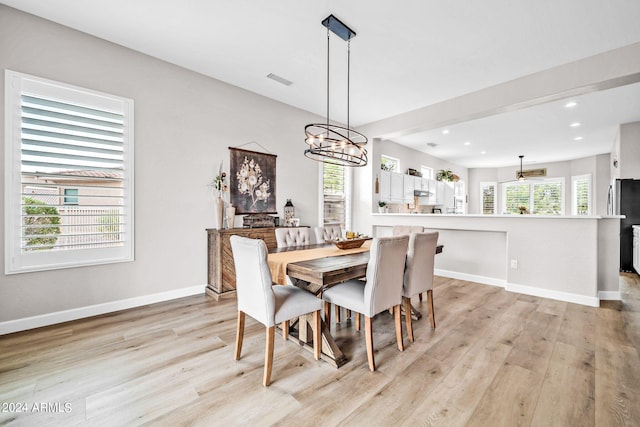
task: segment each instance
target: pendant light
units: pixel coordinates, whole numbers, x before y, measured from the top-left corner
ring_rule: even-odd
[[[349,89],[350,67],[350,39],[357,34],[334,16],[330,15],[321,22],[327,29],[327,116],[326,123],[313,123],[305,126],[305,141],[309,146],[304,152],[304,156],[318,161],[345,166],[365,166],[367,162],[367,152],[364,147],[368,141],[364,135],[350,128],[349,115]],[[329,106],[330,78],[329,62],[330,55],[330,32],[332,32],[348,43],[347,54],[347,127],[330,123]]]
[[[524,155],[519,155],[520,161],[520,170],[518,174],[517,175],[517,180],[520,181],[525,181],[525,177],[523,173],[523,159]]]

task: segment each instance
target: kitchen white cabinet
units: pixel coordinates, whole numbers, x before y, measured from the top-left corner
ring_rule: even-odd
[[[390,176],[390,183],[391,187],[390,194],[390,203],[404,203],[404,175],[399,173],[392,172]]]
[[[403,203],[413,204],[414,200],[414,193],[416,177],[409,175],[403,175]]]
[[[380,201],[384,201],[390,203],[391,201],[391,172],[385,171],[380,171],[380,184],[379,188],[380,192]]]

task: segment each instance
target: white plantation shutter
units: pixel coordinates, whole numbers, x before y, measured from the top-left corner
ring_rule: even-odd
[[[133,145],[133,101],[8,71],[6,82],[9,105],[6,122],[13,127],[7,142],[7,171],[11,172],[6,187],[7,236],[11,236],[6,248],[8,273],[131,260],[133,252],[133,193],[132,189]]]
[[[350,169],[343,166],[327,163],[323,163],[323,225],[339,225],[344,229],[350,228],[350,214],[351,210],[350,199]]]
[[[497,192],[496,190],[497,184],[496,182],[480,182],[481,196],[481,214],[496,214]]]
[[[520,214],[520,207],[524,207],[529,214],[538,215],[564,215],[564,178],[546,178],[548,179],[530,180],[519,182],[506,183],[502,185],[503,201],[503,213],[510,214]]]
[[[591,215],[591,174],[586,174],[588,175],[572,176],[572,215]]]

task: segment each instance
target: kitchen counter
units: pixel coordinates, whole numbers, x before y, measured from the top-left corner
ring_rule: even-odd
[[[445,214],[377,213],[370,216],[372,232],[375,236],[390,235],[392,225],[422,225],[426,229],[440,232],[439,243],[444,244],[445,250],[436,258],[436,274],[444,276],[504,287],[507,290],[598,307],[601,299],[619,299],[619,230],[620,216],[468,215]]]

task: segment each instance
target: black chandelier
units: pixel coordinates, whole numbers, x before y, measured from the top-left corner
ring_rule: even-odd
[[[350,67],[350,39],[357,34],[334,16],[330,15],[321,22],[327,29],[327,118],[326,123],[313,123],[305,126],[305,141],[309,146],[304,152],[305,156],[314,160],[345,166],[365,166],[367,162],[367,152],[364,147],[368,141],[366,136],[350,128],[349,115],[349,89]],[[347,55],[347,127],[331,124],[329,116],[329,96],[330,86],[329,71],[330,32],[332,32],[348,43]]]

